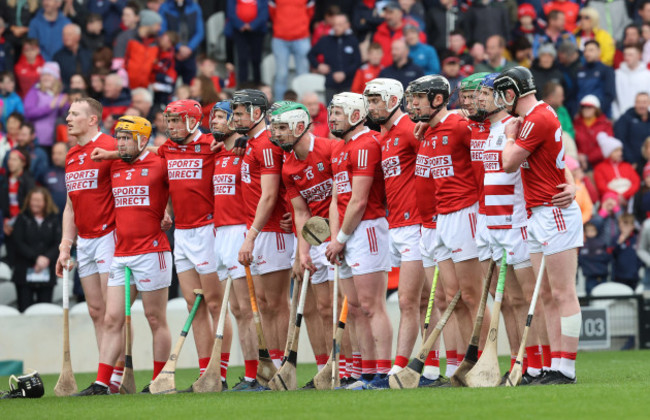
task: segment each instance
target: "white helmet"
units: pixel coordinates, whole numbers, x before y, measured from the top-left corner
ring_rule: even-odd
[[[347,115],[349,124],[354,127],[365,120],[367,113],[364,102],[364,97],[360,94],[349,92],[343,92],[333,96],[329,106],[328,111],[333,107],[341,107],[345,115]],[[354,122],[351,119],[355,110],[359,110],[360,117],[358,121]]]
[[[386,123],[393,115],[400,106],[403,98],[404,90],[401,82],[397,80],[389,78],[376,78],[366,83],[363,95],[364,95],[364,102],[370,118],[373,122],[380,124]],[[378,95],[385,104],[385,109],[389,114],[382,117],[373,117],[372,113],[369,112],[369,107],[368,96]],[[392,107],[389,107],[389,102],[391,97],[396,97],[397,101]]]

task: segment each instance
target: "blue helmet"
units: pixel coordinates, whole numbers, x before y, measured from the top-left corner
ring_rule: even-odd
[[[493,90],[494,88],[494,82],[499,75],[501,73],[492,73],[484,77],[480,84],[480,87],[485,87]]]
[[[216,111],[223,111],[226,115],[226,120],[230,121],[233,112],[232,110],[232,106],[230,101],[220,101],[215,104],[212,109],[210,113],[209,121],[211,132],[216,141],[223,141],[226,137],[230,135],[230,130],[226,131],[221,131],[218,129],[212,127],[212,121]]]

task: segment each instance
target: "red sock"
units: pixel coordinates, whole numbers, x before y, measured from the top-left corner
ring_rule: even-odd
[[[511,359],[510,370],[511,372],[514,366],[516,361],[517,355],[511,355]]]
[[[152,380],[155,380],[163,368],[166,362],[164,361],[158,361],[154,360],[153,363],[153,373]]]
[[[329,358],[329,355],[327,354],[318,354],[320,355],[315,355],[316,362],[319,370],[323,368],[327,363]]]
[[[461,362],[464,360],[465,354],[462,354],[458,353],[457,356],[456,366],[460,366]],[[481,353],[479,350],[479,358]]]
[[[395,361],[395,365],[400,367],[401,368],[405,368],[407,365],[409,361],[410,360],[406,357],[398,355],[396,355]],[[378,372],[381,373],[383,372]]]
[[[220,368],[221,380],[223,381],[226,379],[228,366],[229,364],[230,353],[221,353],[221,370]]]
[[[339,373],[340,379],[344,379],[347,375],[347,361],[344,355],[342,353],[339,357]]]
[[[353,352],[352,361],[352,372],[351,376],[357,379],[361,376],[362,366],[362,361],[361,354],[358,352]]]
[[[391,367],[391,360],[387,359],[380,359],[376,361],[376,373],[381,374],[386,374],[390,371]]]
[[[254,359],[256,360],[245,360],[245,379],[250,381],[255,380],[258,367],[258,360]]]
[[[526,352],[528,359],[528,367],[533,369],[542,370],[542,355],[540,351],[539,345],[534,345],[532,346],[526,347]]]
[[[542,345],[543,363],[543,367],[549,369],[551,368],[551,364],[552,360],[551,351],[550,345]]]
[[[439,367],[439,351],[437,350],[431,350],[428,355],[425,361],[425,366],[430,366]]]
[[[522,374],[526,372],[528,365],[528,360],[527,356],[524,356],[522,364]]]
[[[270,353],[272,359],[280,360],[283,358],[284,354],[284,352],[278,349],[272,349],[271,348]]]
[[[205,357],[207,358],[201,358],[199,359],[200,375],[202,375],[205,371],[210,361],[210,357]]]
[[[361,368],[362,375],[373,375],[376,373],[377,367],[377,362],[374,360],[365,360],[365,359],[361,361],[361,365],[362,369]]]
[[[110,385],[110,379],[113,372],[113,366],[108,365],[103,363],[99,363],[96,381],[98,383],[108,386]]]
[[[456,350],[448,350],[450,351],[446,351],[446,354],[447,364],[454,365],[456,365],[456,363],[458,355]]]
[[[479,350],[478,349],[477,355],[478,359],[480,359],[482,355],[483,351]],[[460,358],[459,359],[460,361]]]

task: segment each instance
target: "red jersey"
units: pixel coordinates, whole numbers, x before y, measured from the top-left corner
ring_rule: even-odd
[[[333,179],[331,161],[335,140],[310,135],[310,145],[309,152],[305,160],[299,160],[294,152],[285,153],[282,171],[283,182],[287,190],[287,196],[289,200],[301,196],[309,206],[312,216],[329,217],[329,208],[331,201]]]
[[[243,198],[241,184],[241,166],[242,158],[223,148],[216,154],[215,159],[213,178],[214,210],[214,223],[215,227],[246,224],[246,210]]]
[[[557,115],[551,106],[540,100],[527,114],[524,119],[516,141],[517,145],[531,153],[521,166],[525,200],[527,209],[539,206],[551,206],[552,197],[561,191],[556,187],[566,182],[564,154],[565,150],[562,140],[562,131]]]
[[[207,225],[213,222],[214,203],[211,194],[215,154],[209,149],[212,141],[212,136],[196,132],[191,142],[181,145],[169,139],[158,149],[158,155],[166,160],[169,182],[169,187],[175,219],[175,227],[179,229],[191,229]]]
[[[352,194],[352,184],[354,176],[368,176],[373,177],[373,181],[362,220],[371,220],[386,216],[386,210],[384,206],[384,181],[381,166],[381,147],[379,141],[379,133],[366,129],[357,134],[346,143],[342,140],[336,143],[332,160],[332,168],[337,189],[337,205],[339,213],[340,223],[342,223],[348,203]]]
[[[110,174],[112,161],[96,162],[90,159],[91,152],[97,147],[107,150],[116,150],[116,142],[114,138],[99,132],[93,139],[83,146],[77,144],[68,151],[66,158],[65,173],[66,189],[74,210],[74,221],[80,237],[87,239],[101,237],[115,230],[115,217]]]
[[[415,176],[416,157],[420,142],[416,139],[413,133],[415,124],[409,119],[407,115],[403,113],[395,122],[382,136],[380,141],[382,153],[382,167],[384,178],[388,209],[388,216],[389,228],[394,228],[419,224],[421,220],[416,201]]]
[[[439,214],[446,214],[455,212],[472,205],[478,201],[478,190],[471,162],[471,133],[469,129],[467,119],[455,113],[449,113],[429,132],[431,136],[428,140],[432,143],[433,153],[431,165],[432,175],[435,181],[436,187],[437,210]]]
[[[488,137],[490,133],[490,120],[480,123],[471,121],[468,126],[471,132],[471,147],[470,145],[472,167],[477,183],[479,198],[479,208],[478,213],[486,215],[484,184],[484,176],[483,151]]]
[[[281,175],[282,169],[283,152],[281,148],[271,143],[268,131],[264,130],[248,141],[248,146],[241,167],[242,190],[245,203],[247,218],[247,225],[249,229],[254,220],[258,204],[262,193],[261,180],[261,175],[272,174]],[[284,184],[280,181],[277,201],[271,215],[262,231],[283,233],[280,224],[283,214],[287,212],[286,191]]]
[[[420,143],[416,160],[415,171],[415,189],[418,199],[416,200],[422,222],[423,227],[432,229],[436,229],[437,215],[436,186],[433,176],[433,172],[434,152],[432,138],[434,134],[433,129],[429,127],[425,133],[424,138]]]
[[[129,256],[157,252],[172,251],[166,235],[161,229],[161,222],[163,218],[169,195],[169,182],[164,160],[154,154],[145,151],[142,156],[131,164],[118,160],[113,162],[111,169],[112,193],[115,205],[115,213],[117,224],[117,240],[115,250],[115,256]]]

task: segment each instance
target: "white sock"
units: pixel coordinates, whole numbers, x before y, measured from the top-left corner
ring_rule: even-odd
[[[551,366],[550,370],[553,371],[558,371],[560,367],[560,363],[561,359],[559,358],[552,358]]]
[[[458,366],[447,363],[446,367],[445,376],[450,377],[454,374]]]
[[[95,382],[96,384],[106,387],[108,387],[108,385],[103,383],[104,382],[96,381]]]
[[[566,358],[562,358],[560,362],[559,371],[561,373],[565,376],[569,378],[573,379],[576,377],[575,370],[575,360],[570,359]]]
[[[424,366],[423,375],[424,377],[430,380],[434,380],[438,379],[440,375],[440,371],[439,367],[435,366],[430,366],[426,365]]]
[[[388,375],[392,375],[400,372],[403,368],[397,365],[393,365],[390,370],[389,369]]]
[[[276,368],[279,369],[281,366],[281,359],[272,359],[272,361]]]
[[[533,368],[532,369],[529,365],[527,368],[527,372],[530,376],[534,377],[538,377],[541,373],[541,369]]]

